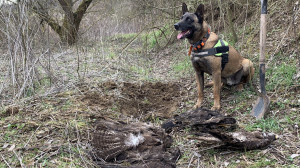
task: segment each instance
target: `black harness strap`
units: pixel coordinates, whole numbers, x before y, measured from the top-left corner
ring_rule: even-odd
[[[222,58],[221,62],[222,70],[226,67],[225,66],[228,62],[228,54],[229,48],[227,45],[228,49],[227,51],[222,53]],[[226,46],[225,45],[222,39],[220,39],[220,41],[222,45],[222,46]]]
[[[201,57],[210,56],[214,55],[217,56],[216,54],[222,53],[222,55],[220,55],[222,58],[221,63],[222,71],[225,67],[225,66],[228,62],[228,58],[229,46],[226,46],[223,40],[221,39],[220,38],[220,42],[222,46],[218,47],[214,47],[209,49],[203,49],[198,52],[197,51],[193,51],[192,56],[195,57]]]
[[[222,47],[218,47],[207,49],[202,49],[201,52],[193,52],[193,56],[196,57],[202,57],[214,55],[219,53],[223,53],[223,54],[229,51],[229,47],[227,46],[220,46]]]

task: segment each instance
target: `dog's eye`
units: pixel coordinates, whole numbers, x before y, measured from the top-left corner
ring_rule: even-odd
[[[194,20],[190,18],[186,18],[186,21],[191,22],[195,21]]]

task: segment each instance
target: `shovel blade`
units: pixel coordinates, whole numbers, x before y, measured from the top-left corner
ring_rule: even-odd
[[[261,95],[257,100],[252,110],[251,115],[256,117],[256,119],[260,119],[264,117],[264,115],[269,109],[270,102],[269,98],[265,95]]]

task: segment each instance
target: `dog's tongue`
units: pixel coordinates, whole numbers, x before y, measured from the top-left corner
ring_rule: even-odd
[[[184,31],[180,33],[177,35],[177,39],[182,39],[184,36],[188,31],[189,30],[185,31]]]
[[[182,32],[177,35],[177,39],[181,39],[183,37],[184,33]]]

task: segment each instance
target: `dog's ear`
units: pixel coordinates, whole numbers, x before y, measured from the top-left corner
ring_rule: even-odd
[[[199,22],[203,22],[204,14],[204,5],[202,4],[200,4],[197,9],[195,13],[197,16],[199,20]]]
[[[182,3],[182,12],[183,16],[187,11],[188,13],[188,9],[186,4],[184,3]]]

